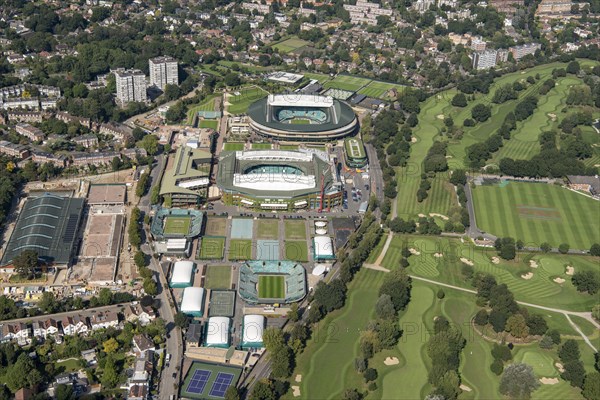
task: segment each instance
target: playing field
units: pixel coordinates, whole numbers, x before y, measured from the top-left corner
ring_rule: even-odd
[[[241,373],[241,369],[232,367],[212,364],[201,362],[194,362],[190,368],[187,374],[181,389],[181,395],[185,397],[196,399],[221,399],[225,397],[225,393],[228,387],[232,385],[236,385]]]
[[[292,125],[293,124],[299,124],[297,125],[306,124],[310,124],[311,122],[309,119],[295,118],[290,121]]]
[[[600,212],[600,202],[557,186],[541,183],[503,182],[499,184],[478,186],[473,189],[473,193],[477,224],[480,229],[501,237],[507,236],[525,241],[527,247],[539,247],[544,241],[557,248],[561,243],[567,243],[573,249],[589,249],[592,244],[600,242],[600,230],[597,225]]]
[[[279,50],[279,53],[284,53],[282,54],[288,53],[301,48],[311,43],[294,37],[288,39],[272,45],[272,47]]]
[[[218,217],[208,217],[205,228],[205,236],[225,236],[226,232],[226,227],[227,219]]]
[[[404,86],[391,83],[375,81],[371,81],[369,84],[358,91],[361,94],[363,94],[369,97],[379,98],[383,99],[384,98],[396,97],[389,91],[393,89],[398,93],[399,93],[406,88]]]
[[[267,149],[268,150],[272,149],[272,145],[268,143],[253,143],[252,145],[252,149],[255,150],[263,150]]]
[[[227,265],[208,265],[207,268],[204,287],[208,289],[229,289],[231,285],[231,267]]]
[[[258,297],[264,299],[281,299],[285,298],[285,280],[284,276],[278,275],[258,275]]]
[[[371,81],[370,79],[345,75],[338,75],[332,80],[325,83],[325,88],[336,88],[353,92],[357,91],[363,87],[368,85]]]
[[[191,222],[191,217],[181,217],[169,216],[165,218],[164,231],[164,235],[185,235],[189,233]]]
[[[216,120],[208,119],[204,119],[200,121],[199,120],[198,127],[201,128],[208,128],[216,130],[218,127],[218,121]]]
[[[244,143],[236,142],[227,142],[229,143],[224,143],[223,148],[223,150],[228,151],[240,151],[244,150]]]
[[[285,240],[295,240],[306,239],[306,225],[304,220],[285,220],[284,224],[285,228]]]
[[[308,247],[306,241],[287,241],[286,239],[284,248],[285,254],[285,259],[300,262],[308,262]]]
[[[248,240],[232,239],[229,246],[228,256],[229,260],[247,260],[252,258],[252,241]]]
[[[201,240],[201,244],[198,259],[209,259],[213,260],[218,259],[222,259],[224,255],[225,238],[221,237],[214,237],[204,236]]]
[[[257,222],[257,239],[268,239],[275,240],[279,238],[279,219],[259,219]]]
[[[209,96],[200,103],[199,104],[190,106],[187,115],[187,125],[191,125],[196,114],[200,111],[215,111],[215,99],[220,95],[214,95]]]
[[[250,104],[268,95],[269,93],[260,88],[255,86],[244,88],[229,94],[226,99],[226,106],[229,113],[234,115],[246,113]]]

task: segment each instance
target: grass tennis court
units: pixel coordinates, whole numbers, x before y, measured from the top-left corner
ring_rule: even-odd
[[[217,120],[209,119],[204,119],[200,121],[199,122],[198,127],[201,128],[208,128],[216,130],[218,127],[218,122]]]
[[[299,118],[295,118],[290,121],[291,124],[303,125],[304,124],[309,124],[312,122],[308,119]]]
[[[198,259],[222,259],[224,255],[225,238],[221,237],[212,237],[206,236],[201,239],[201,244]]]
[[[226,227],[227,219],[218,217],[208,217],[205,228],[205,236],[226,236]]]
[[[285,296],[285,280],[284,276],[278,275],[258,275],[258,297],[265,299],[283,299]]]
[[[306,241],[286,241],[284,251],[285,249],[285,259],[294,261],[303,262],[308,262],[308,246]]]
[[[281,145],[279,146],[280,150],[298,150],[298,146],[296,145]]]
[[[229,143],[224,143],[223,148],[223,150],[228,151],[243,151],[244,149],[244,143],[236,142],[227,142]]]
[[[387,92],[394,88],[399,94],[406,87],[392,83],[375,81],[371,81],[367,86],[362,88],[358,92],[365,95],[369,97],[380,98],[389,98],[389,93]]]
[[[229,95],[226,100],[227,111],[231,114],[235,115],[239,114],[243,114],[247,112],[249,106],[254,102],[268,95],[269,93],[260,88],[255,86],[247,87],[234,92]]]
[[[236,292],[232,290],[211,290],[210,297],[209,317],[218,316],[233,317],[235,309],[235,302]]]
[[[547,242],[554,247],[558,247],[561,243],[568,243],[572,249],[589,249],[591,244],[600,242],[600,229],[598,229],[598,215],[600,215],[600,202],[558,186],[541,183],[505,182],[498,184],[477,186],[473,189],[473,193],[477,224],[480,229],[498,236],[507,236],[523,240],[528,247],[538,247],[542,243]]]
[[[272,47],[279,50],[279,53],[288,53],[303,47],[311,43],[295,37],[290,38],[275,44]]]
[[[284,220],[285,232],[285,240],[295,240],[306,239],[306,226],[304,220]]]
[[[270,239],[275,240],[279,238],[279,219],[259,219],[257,222],[257,239]]]
[[[204,287],[208,289],[229,289],[231,285],[231,267],[227,265],[208,265],[207,268]]]
[[[191,217],[179,217],[169,216],[165,218],[164,231],[164,235],[184,235],[188,234],[191,224]]]
[[[185,378],[181,391],[181,395],[193,399],[220,399],[224,398],[224,391],[231,385],[236,385],[241,373],[241,369],[228,366],[224,366],[200,362],[194,362],[190,368]],[[232,380],[229,384],[218,384],[222,382],[224,377]],[[217,377],[221,374],[221,378],[218,382]]]
[[[230,241],[228,256],[229,260],[247,260],[252,258],[252,240],[246,240],[234,239]]]
[[[338,75],[332,80],[325,83],[325,88],[336,88],[355,92],[367,85],[372,82],[370,79],[345,75]]]
[[[268,143],[253,143],[251,148],[254,150],[268,150],[272,149],[272,145]]]

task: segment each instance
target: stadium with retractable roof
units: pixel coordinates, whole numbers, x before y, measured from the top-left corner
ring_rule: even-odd
[[[248,110],[248,114],[252,131],[262,136],[269,137],[284,141],[305,142],[321,142],[335,140],[355,132],[358,126],[358,120],[352,108],[346,103],[328,96],[297,94],[286,94],[270,95],[253,103]]]

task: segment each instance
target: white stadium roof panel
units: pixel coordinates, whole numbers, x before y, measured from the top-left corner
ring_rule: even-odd
[[[205,345],[208,347],[228,347],[229,343],[229,331],[231,322],[229,318],[225,317],[212,317],[208,319],[206,332]]]
[[[263,343],[263,335],[265,324],[265,317],[261,315],[245,315],[243,319],[243,337],[242,339],[243,343]]]
[[[191,261],[176,261],[173,266],[173,270],[171,280],[171,284],[184,283],[189,283],[192,278],[195,264]]]
[[[199,316],[203,314],[204,299],[204,295],[205,291],[203,288],[193,287],[188,287],[184,289],[180,308],[183,313],[191,313]]]

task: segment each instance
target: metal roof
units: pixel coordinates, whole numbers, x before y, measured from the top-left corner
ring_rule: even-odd
[[[77,232],[81,221],[81,217],[84,205],[84,199],[58,196],[54,194],[46,193],[40,196],[28,198],[25,202],[0,263],[2,265],[10,264],[14,257],[26,250],[34,250],[38,252],[39,257],[55,264],[66,264],[70,262],[77,237]]]

